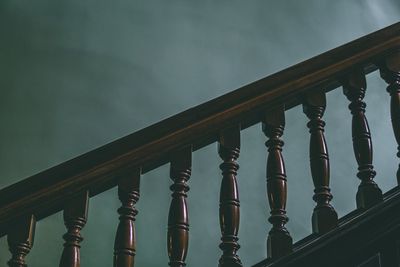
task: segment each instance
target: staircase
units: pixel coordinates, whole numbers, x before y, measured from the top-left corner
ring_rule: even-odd
[[[388,84],[387,90],[390,95],[391,118],[396,142],[400,144],[400,22],[351,42],[181,113],[7,187],[0,191],[0,237],[7,235],[11,255],[7,265],[14,267],[26,266],[25,258],[33,246],[36,221],[63,210],[66,229],[64,249],[60,261],[62,267],[80,266],[79,251],[82,239],[80,232],[87,220],[88,203],[90,198],[114,187],[118,187],[118,195],[121,202],[119,222],[116,232],[114,251],[114,266],[119,267],[133,266],[136,252],[135,220],[141,220],[134,205],[139,201],[141,175],[170,162],[170,176],[172,180],[167,236],[169,265],[173,267],[184,267],[188,250],[189,231],[187,198],[193,152],[212,143],[218,142],[221,161],[222,180],[220,195],[221,256],[219,262],[219,267],[236,267],[243,266],[237,253],[239,249],[238,236],[240,213],[236,175],[240,150],[240,131],[255,124],[262,123],[268,153],[266,178],[271,228],[267,238],[267,259],[259,263],[255,263],[254,267],[274,266],[400,266],[400,190],[397,186],[384,195],[374,180],[375,173],[372,163],[372,143],[363,100],[366,92],[366,75],[375,71],[380,71],[381,76]],[[315,193],[313,197],[316,203],[311,220],[313,234],[294,244],[285,225],[288,219],[286,213],[287,185],[284,161],[282,154],[285,123],[285,111],[302,104],[310,132],[310,164]],[[325,141],[323,116],[326,106],[326,93],[342,87],[352,115],[353,150],[358,164],[358,176],[360,183],[356,197],[357,209],[340,219],[330,203],[332,197],[329,186],[329,158]],[[400,183],[400,170],[396,180]]]

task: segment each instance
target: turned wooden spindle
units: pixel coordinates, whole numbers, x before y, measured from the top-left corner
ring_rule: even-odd
[[[189,228],[187,204],[186,200],[189,187],[187,184],[191,174],[192,147],[190,146],[176,152],[172,158],[170,168],[170,176],[173,181],[173,183],[170,188],[172,192],[172,200],[170,206],[168,220],[167,246],[169,258],[169,265],[172,267],[181,267],[186,266],[185,260],[187,255],[189,236]]]
[[[360,208],[368,208],[383,200],[382,192],[373,179],[376,174],[372,165],[373,153],[371,135],[365,113],[366,104],[363,100],[366,90],[366,82],[365,75],[362,69],[356,69],[343,80],[343,91],[347,98],[351,102],[349,106],[352,116],[352,132],[353,148],[357,163],[358,163],[358,170],[357,177],[361,180],[356,197],[357,207]]]
[[[33,245],[34,241],[35,228],[36,224],[36,220],[34,214],[26,217],[21,218],[12,228],[8,235],[7,239],[8,239],[9,250],[12,254],[12,258],[8,262],[8,266],[13,267],[26,267],[27,265],[25,261],[25,257],[30,251]]]
[[[134,267],[134,259],[136,252],[136,242],[135,225],[134,223],[138,212],[135,206],[139,199],[140,195],[140,181],[141,169],[139,168],[128,175],[121,178],[118,182],[118,195],[122,204],[118,211],[119,215],[119,222],[116,234],[114,246],[114,267]]]
[[[219,213],[221,233],[222,235],[220,247],[223,253],[219,261],[219,267],[228,267],[243,266],[237,254],[239,247],[237,234],[238,235],[240,216],[240,208],[239,195],[236,177],[239,166],[237,162],[240,151],[240,126],[239,126],[226,129],[221,132],[220,135],[218,150],[220,156],[223,162],[220,166],[223,177],[220,190],[220,202]]]
[[[388,84],[387,91],[390,95],[391,99],[390,104],[390,109],[392,126],[396,141],[398,146],[397,149],[398,150],[397,155],[400,159],[400,51],[397,52],[387,57],[380,65],[380,72],[381,76]],[[400,164],[397,173],[397,181],[400,185]]]
[[[269,233],[267,241],[267,254],[269,258],[275,259],[289,254],[292,250],[292,239],[285,225],[288,221],[286,214],[287,184],[284,161],[281,153],[284,142],[280,139],[283,134],[285,124],[284,107],[281,106],[266,113],[263,122],[263,133],[269,138],[265,145],[268,147],[267,170],[267,193],[269,204],[271,209],[269,221],[272,225],[272,228]]]
[[[63,252],[61,257],[59,267],[80,267],[80,244],[83,240],[80,232],[85,225],[87,220],[88,210],[89,194],[88,190],[79,194],[68,200],[64,209],[64,222],[67,229],[67,233],[63,235],[63,239],[65,240]]]
[[[310,134],[310,145],[309,150],[311,173],[315,189],[313,198],[316,203],[312,217],[312,224],[313,232],[317,234],[323,234],[338,226],[338,217],[336,212],[330,203],[332,197],[329,186],[330,174],[328,150],[327,147],[324,134],[324,129],[325,123],[322,119],[326,106],[326,97],[324,92],[318,92],[306,96],[303,105],[303,110],[309,119],[310,120],[307,124]]]

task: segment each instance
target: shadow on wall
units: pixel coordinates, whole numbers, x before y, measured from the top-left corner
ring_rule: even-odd
[[[400,1],[308,1],[306,5],[299,1],[272,2],[260,1],[247,2],[239,1],[147,1],[61,1],[39,0],[34,2],[3,0],[0,4],[0,60],[1,116],[0,186],[4,187],[21,179],[174,114],[322,52],[398,21],[400,14]],[[265,242],[270,226],[267,220],[269,210],[265,195],[265,140],[259,124],[242,132],[242,151],[238,162],[241,166],[238,176],[241,202],[240,256],[246,267],[266,257]],[[216,266],[219,256],[218,194],[221,177],[218,166],[220,161],[214,144],[195,153],[193,157],[193,174],[189,184],[190,242],[187,263],[191,266]],[[290,220],[287,226],[296,241],[312,232],[310,218],[314,203],[311,198],[313,188],[309,170],[307,121],[299,106],[287,112],[284,153],[289,183],[288,212]],[[326,135],[331,161],[331,186],[334,197],[333,204],[341,216],[355,208],[355,194],[358,183],[355,161],[351,150],[350,115],[345,97],[339,89],[328,94]],[[144,175],[137,223],[138,237],[137,265],[150,267],[166,265],[166,226],[170,196],[167,165]],[[395,184],[396,148],[389,120],[388,97],[383,83],[375,73],[368,76],[367,109],[375,151],[376,180],[385,192]],[[83,231],[82,266],[112,266],[113,241],[118,218],[116,210],[120,204],[114,189],[91,199],[88,223]],[[56,266],[61,254],[64,229],[61,213],[38,222],[34,249],[28,257],[29,266]],[[9,258],[5,237],[0,242],[0,258],[3,262]]]

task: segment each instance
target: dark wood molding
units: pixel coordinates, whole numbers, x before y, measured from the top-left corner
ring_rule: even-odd
[[[390,26],[281,71],[210,101],[200,105],[94,150],[0,190],[0,236],[5,235],[9,226],[25,214],[34,214],[39,219],[61,210],[66,199],[79,192],[89,190],[91,196],[98,194],[116,185],[118,178],[132,168],[142,167],[144,173],[171,160],[171,152],[192,144],[194,150],[216,141],[221,130],[231,126],[241,124],[242,130],[260,121],[265,112],[283,104],[287,109],[299,104],[303,94],[312,91],[329,91],[339,86],[338,78],[350,71],[356,65],[368,72],[377,69],[373,63],[400,47],[400,22]]]
[[[396,187],[385,194],[382,202],[367,210],[358,209],[347,215],[339,220],[339,227],[322,236],[312,235],[296,243],[292,254],[273,262],[267,259],[253,266],[254,267],[296,267],[300,266],[317,267],[323,266],[330,267],[344,266],[347,267],[353,267],[369,259],[371,254],[382,253],[384,264],[383,266],[398,266],[398,261],[396,247],[399,246],[400,228],[400,188]]]

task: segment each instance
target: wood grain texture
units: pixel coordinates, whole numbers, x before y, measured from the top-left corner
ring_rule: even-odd
[[[25,261],[25,257],[30,251],[33,245],[34,241],[35,229],[36,223],[36,219],[34,215],[30,215],[19,219],[17,223],[13,227],[9,233],[7,238],[9,247],[12,257],[8,262],[8,266],[13,267],[26,267],[27,265]]]
[[[64,209],[64,222],[67,229],[67,233],[63,237],[65,241],[64,246],[63,252],[61,257],[59,267],[80,267],[80,244],[83,240],[80,232],[86,224],[88,215],[88,211],[89,195],[88,190],[81,193],[68,200]]]
[[[168,222],[167,247],[169,258],[169,265],[172,267],[182,267],[186,266],[185,260],[187,255],[189,242],[189,220],[187,202],[186,200],[189,187],[187,183],[190,178],[191,172],[192,146],[189,146],[174,153],[170,167],[170,178],[174,181],[170,188],[172,191],[172,198],[169,211]]]
[[[266,113],[262,124],[264,133],[268,138],[266,145],[268,147],[267,168],[267,196],[271,211],[269,221],[272,225],[272,227],[268,235],[267,242],[267,255],[274,260],[287,255],[292,252],[292,239],[285,225],[288,221],[286,214],[287,188],[287,183],[285,166],[282,154],[282,148],[284,143],[281,139],[284,130],[285,122],[284,107],[282,106],[274,110]]]
[[[388,83],[387,91],[390,95],[390,110],[392,126],[396,141],[398,146],[397,149],[398,150],[397,155],[400,159],[400,51],[397,52],[383,59],[379,64],[381,77]],[[396,175],[398,184],[400,184],[400,164]]]
[[[339,86],[337,77],[346,73],[355,65],[361,66],[368,72],[375,69],[373,62],[392,52],[396,48],[400,46],[400,22],[386,28],[339,47],[272,75],[252,83],[232,92],[195,107],[73,159],[10,186],[0,191],[0,236],[5,235],[8,228],[14,224],[17,218],[25,214],[35,214],[40,219],[61,210],[66,199],[74,194],[89,189],[91,197],[116,185],[118,178],[131,167],[138,166],[143,166],[143,173],[170,161],[171,152],[192,144],[194,150],[198,149],[217,140],[220,131],[230,126],[241,124],[243,129],[259,122],[266,111],[282,104],[288,109],[300,103],[300,99],[303,94],[311,90],[318,90],[329,91]]]
[[[373,156],[372,140],[368,123],[365,113],[366,104],[363,100],[366,90],[366,84],[365,75],[362,69],[357,68],[343,80],[343,91],[350,102],[349,108],[352,115],[352,132],[353,148],[358,166],[358,171],[357,176],[361,181],[361,182],[358,188],[356,199],[358,208],[368,208],[382,201],[382,192],[373,179],[375,177],[376,173],[372,164]]]
[[[325,93],[321,92],[307,95],[304,100],[303,107],[304,112],[310,120],[307,124],[310,134],[310,142],[309,153],[312,179],[315,187],[313,199],[317,204],[313,211],[312,220],[312,224],[313,232],[317,234],[323,234],[337,227],[338,219],[338,215],[330,203],[332,196],[329,185],[330,179],[330,171],[328,150],[325,139],[324,132],[325,123],[322,119],[326,106],[326,98]]]
[[[239,168],[237,161],[240,151],[240,125],[237,126],[225,129],[221,131],[218,148],[218,152],[223,162],[220,166],[223,178],[222,179],[220,191],[220,201],[219,212],[220,226],[222,237],[220,247],[223,253],[219,261],[219,267],[240,267],[242,264],[237,253],[240,247],[238,243],[238,235],[240,219],[240,209],[239,194],[236,176]]]
[[[118,184],[118,195],[122,205],[118,210],[119,215],[119,222],[116,234],[114,246],[114,256],[113,267],[134,267],[134,258],[136,254],[136,241],[135,222],[138,212],[135,206],[139,199],[140,195],[140,180],[141,172],[140,168],[134,169],[134,171],[119,179]]]

